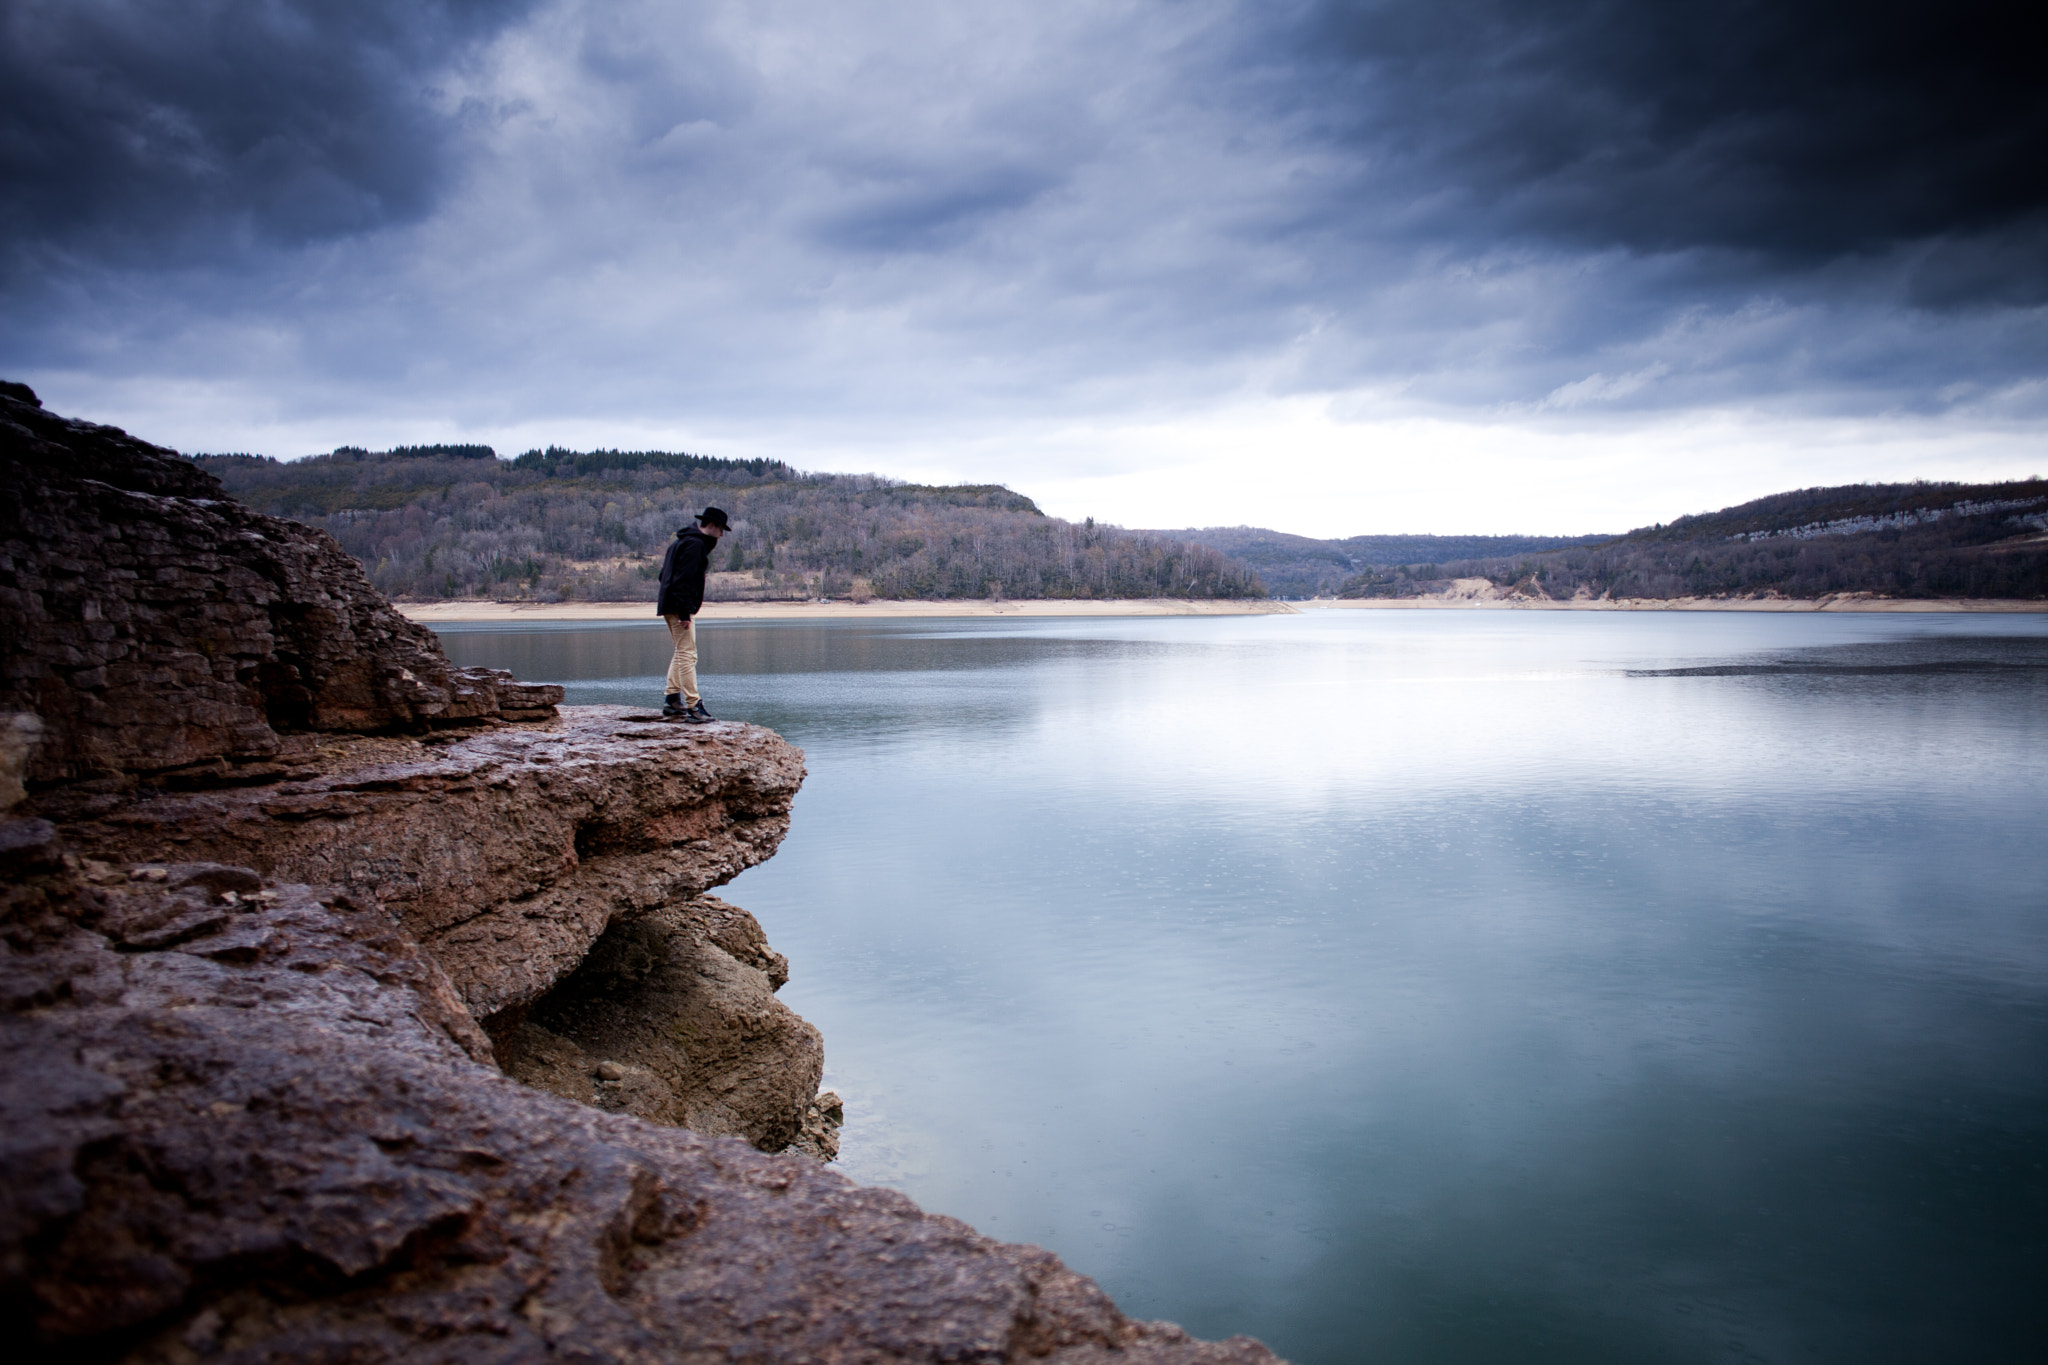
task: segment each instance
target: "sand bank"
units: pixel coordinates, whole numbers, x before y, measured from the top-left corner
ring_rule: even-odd
[[[1140,599],[1114,600],[951,601],[933,600],[849,602],[708,602],[701,613],[705,621],[1042,617],[1246,616],[1335,610],[1738,611],[1747,612],[2048,613],[2048,601],[1987,599],[1888,599],[1865,594],[1839,594],[1818,599],[1726,598],[1547,600],[1476,594],[1402,599],[1360,599],[1300,601]],[[477,601],[395,604],[401,613],[419,623],[654,622],[651,603],[578,603],[544,604]]]
[[[715,602],[705,604],[700,618],[707,621],[753,620],[906,619],[936,617],[1070,617],[1293,615],[1299,608],[1296,604],[1262,600],[1129,599],[1125,600],[938,601],[932,600],[849,602]],[[394,604],[408,618],[426,625],[455,622],[656,622],[651,603],[578,603],[542,604],[477,601]]]

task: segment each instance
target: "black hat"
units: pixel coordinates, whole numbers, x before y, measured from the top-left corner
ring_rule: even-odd
[[[730,525],[726,512],[716,507],[707,507],[695,518],[700,525],[708,524],[716,526],[723,530],[730,530]]]

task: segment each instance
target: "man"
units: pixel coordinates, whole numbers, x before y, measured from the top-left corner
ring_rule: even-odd
[[[693,724],[710,722],[714,719],[702,705],[696,678],[697,652],[691,618],[701,609],[709,560],[720,538],[730,529],[726,512],[709,506],[696,519],[696,526],[679,529],[665,556],[659,577],[658,613],[666,622],[675,648],[667,673],[663,714]]]

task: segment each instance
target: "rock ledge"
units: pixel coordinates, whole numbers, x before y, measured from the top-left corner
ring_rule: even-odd
[[[576,707],[549,721],[410,739],[322,736],[318,766],[291,780],[198,792],[40,792],[27,809],[62,823],[72,846],[94,857],[135,861],[165,856],[249,866],[286,880],[341,887],[373,897],[392,910],[447,971],[472,1013],[480,1019],[534,1001],[574,969],[613,920],[697,896],[771,856],[788,829],[788,807],[804,776],[802,753],[766,729],[729,722],[703,726],[644,721],[624,707]]]

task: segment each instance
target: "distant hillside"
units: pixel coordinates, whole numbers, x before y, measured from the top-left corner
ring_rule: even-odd
[[[1572,537],[1503,536],[1359,536],[1336,540],[1319,540],[1265,529],[1244,526],[1149,532],[1156,535],[1206,545],[1253,568],[1274,596],[1296,598],[1335,595],[1351,577],[1373,566],[1512,556],[1570,546],[1598,544],[1613,539],[1611,535]]]
[[[803,474],[777,461],[738,461],[674,452],[543,450],[502,461],[486,446],[418,446],[377,453],[353,447],[290,463],[245,454],[193,456],[246,505],[326,529],[365,565],[373,582],[391,597],[653,601],[660,556],[676,530],[708,503],[723,507],[734,520],[708,589],[713,600],[830,597],[939,598],[1263,597],[1258,576],[1211,548],[1164,536],[1048,517],[1027,497],[997,485],[921,486],[870,476]]]
[[[1666,598],[1776,594],[1799,599],[1859,591],[1900,598],[2048,598],[2048,481],[2038,479],[1994,484],[1928,483],[1847,486],[1801,490],[1637,530],[1604,542],[1537,553],[1495,554],[1370,568],[1345,581],[1340,594],[1349,597],[1420,597],[1446,591],[1456,579],[1486,579],[1495,587],[1529,597]]]

